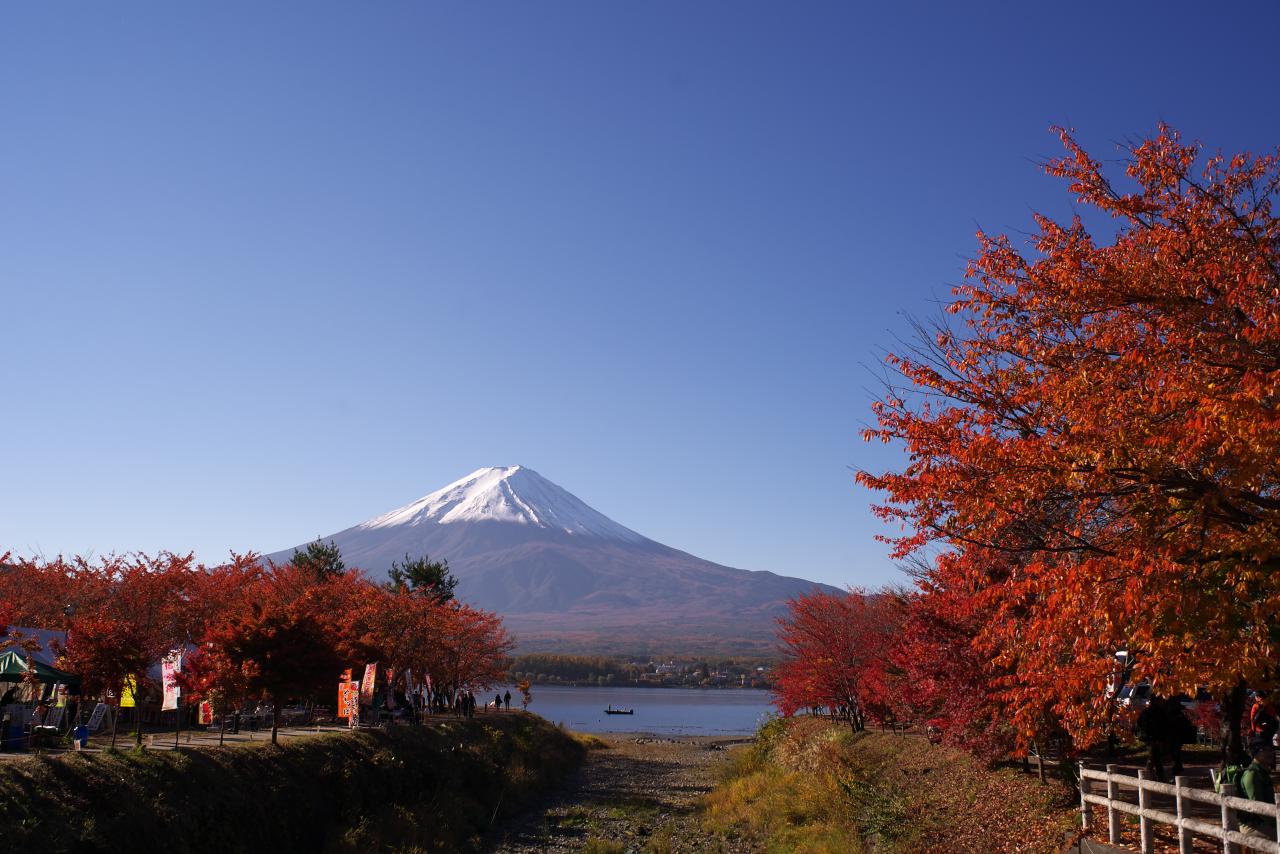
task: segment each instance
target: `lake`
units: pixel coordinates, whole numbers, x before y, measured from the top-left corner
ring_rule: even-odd
[[[580,732],[642,732],[663,735],[752,735],[772,710],[768,691],[753,689],[680,689],[533,685],[529,710],[551,721]],[[606,715],[603,710],[610,705],[615,708],[635,709],[634,715]],[[511,690],[513,708],[518,708],[520,696],[517,688],[504,686],[498,692]]]

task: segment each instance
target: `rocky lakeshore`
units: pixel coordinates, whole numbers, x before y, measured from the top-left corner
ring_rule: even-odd
[[[486,851],[519,854],[559,854],[563,852],[592,852],[598,854],[673,854],[677,852],[719,852],[723,854],[750,854],[757,850],[745,841],[726,840],[702,829],[701,800],[715,785],[730,752],[751,741],[742,737],[656,737],[633,733],[592,736],[601,742],[589,751],[584,764],[555,791],[509,821],[487,839]]]

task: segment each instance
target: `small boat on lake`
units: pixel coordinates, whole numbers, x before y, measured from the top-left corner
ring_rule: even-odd
[[[607,715],[634,715],[634,709],[614,709],[611,704],[604,710]]]

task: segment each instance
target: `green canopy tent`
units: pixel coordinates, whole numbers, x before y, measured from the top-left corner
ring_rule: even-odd
[[[59,683],[66,685],[69,693],[78,694],[80,686],[79,677],[38,661],[32,661],[29,669],[27,657],[11,650],[0,654],[0,682],[19,682],[25,679],[29,670],[33,670],[36,681],[47,684]]]

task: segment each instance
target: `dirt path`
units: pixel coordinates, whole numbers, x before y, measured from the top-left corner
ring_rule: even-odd
[[[753,849],[740,842],[726,842],[703,832],[699,816],[699,800],[715,785],[717,768],[726,761],[728,750],[743,743],[743,739],[678,737],[672,739],[616,734],[600,736],[609,747],[590,751],[583,767],[562,789],[505,825],[488,840],[487,851],[517,854],[555,854],[584,851],[637,854],[671,854],[678,852],[722,852],[726,854],[752,854]]]

